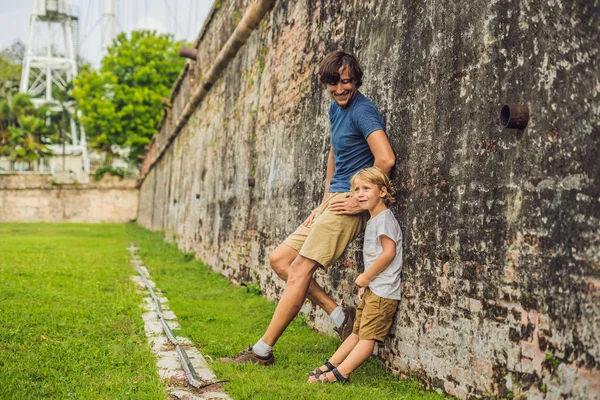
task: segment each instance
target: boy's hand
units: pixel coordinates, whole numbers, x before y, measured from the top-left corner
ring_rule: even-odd
[[[364,295],[366,289],[364,287],[360,287],[362,288],[359,288],[358,295],[359,301],[362,301],[362,299]]]
[[[355,283],[358,286],[362,288],[368,286],[371,280],[371,278],[367,277],[365,273],[362,273],[356,278]]]

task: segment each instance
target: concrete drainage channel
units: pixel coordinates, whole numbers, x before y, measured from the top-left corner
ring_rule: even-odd
[[[135,267],[138,275],[132,278],[140,287],[147,290],[150,296],[145,299],[147,312],[143,316],[146,334],[158,361],[159,373],[163,379],[167,379],[171,398],[192,400],[199,399],[232,399],[219,389],[224,381],[217,381],[215,375],[208,367],[206,360],[191,344],[187,338],[176,337],[171,330],[177,328],[176,315],[165,305],[167,298],[157,295],[158,290],[150,279],[149,273],[138,254],[139,249],[132,243],[128,249],[131,256],[131,262]]]

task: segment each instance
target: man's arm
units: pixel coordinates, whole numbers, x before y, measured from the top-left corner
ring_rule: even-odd
[[[388,177],[395,163],[395,156],[385,132],[382,130],[376,130],[367,137],[367,142],[371,151],[375,158],[374,165],[382,170]],[[336,214],[341,215],[347,214],[348,215],[358,214],[363,211],[359,206],[358,201],[353,195],[345,199],[336,201],[330,204],[329,209]]]
[[[333,147],[331,145],[330,147],[330,151],[329,151],[327,167],[325,186],[325,190],[323,200],[324,202],[327,197],[328,191],[329,191],[330,183],[334,173],[335,169],[335,164]]]
[[[387,175],[389,176],[391,171],[395,164],[395,156],[386,134],[383,130],[378,130],[371,133],[367,138],[367,142],[371,151],[375,158],[374,165],[383,171]]]

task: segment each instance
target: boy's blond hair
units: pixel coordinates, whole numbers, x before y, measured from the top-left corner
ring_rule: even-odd
[[[353,192],[355,188],[355,180],[360,179],[368,182],[374,184],[378,185],[380,191],[384,186],[387,190],[387,194],[384,199],[385,205],[390,204],[395,202],[396,189],[392,183],[387,175],[377,167],[373,166],[368,168],[363,169],[358,172],[352,177],[350,183]]]

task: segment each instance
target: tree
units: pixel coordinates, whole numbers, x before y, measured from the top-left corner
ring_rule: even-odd
[[[25,45],[17,39],[11,46],[4,49],[0,52],[0,97],[6,97],[17,92],[22,70],[22,62],[25,52]]]
[[[84,127],[92,148],[106,152],[105,165],[111,165],[115,147],[119,148],[130,147],[129,160],[135,163],[139,163],[138,155],[144,154],[144,148],[150,141],[162,114],[161,102],[163,97],[169,96],[171,88],[185,61],[178,57],[178,48],[183,42],[174,42],[172,35],[158,35],[153,31],[133,31],[130,37],[123,33],[116,38],[103,60],[99,71],[93,71],[85,67],[75,80],[72,95],[76,100],[82,115],[80,121]]]
[[[26,48],[25,44],[21,41],[17,39],[12,44],[12,45],[4,49],[0,52],[0,56],[13,64],[21,65],[25,56]]]
[[[36,110],[30,98],[27,94],[19,93],[12,96],[11,100],[5,99],[0,100],[0,156],[7,156],[10,160],[18,162],[24,162],[30,164],[44,157],[52,156],[53,152],[46,146],[54,132],[55,128],[51,125],[46,124],[45,117],[48,111],[45,107]]]

